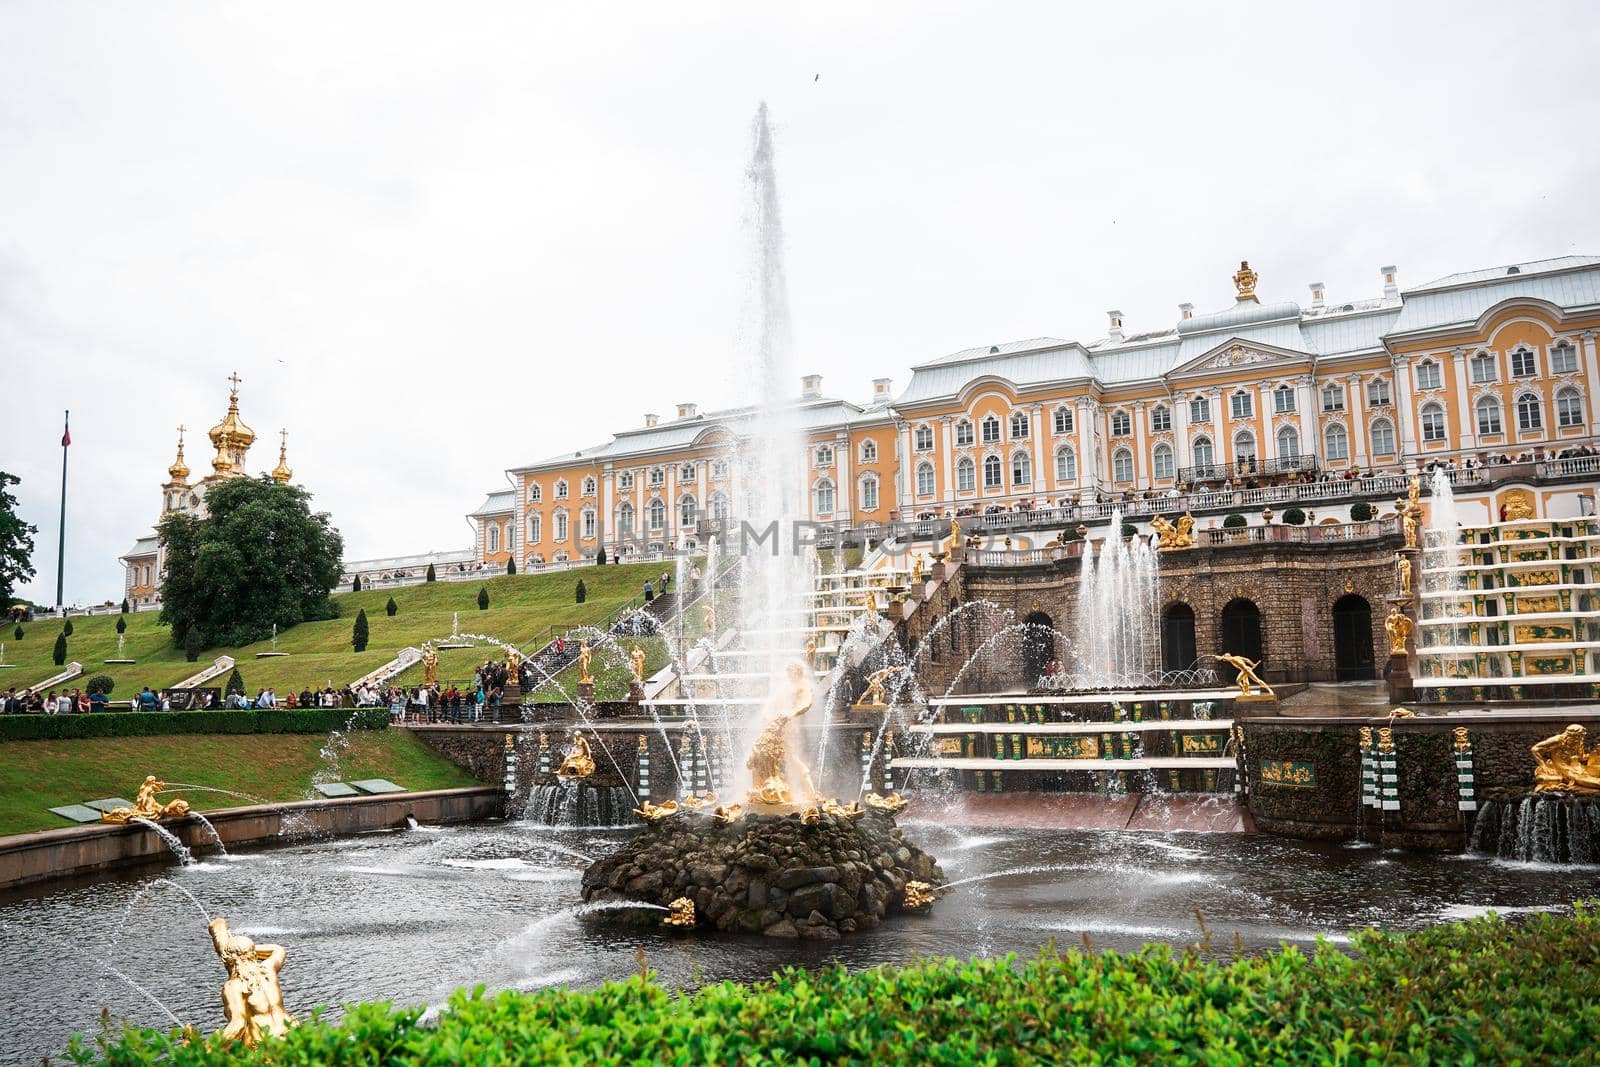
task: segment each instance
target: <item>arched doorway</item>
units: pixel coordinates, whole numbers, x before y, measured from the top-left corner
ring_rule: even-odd
[[[1197,655],[1195,613],[1189,605],[1182,603],[1174,603],[1163,612],[1161,630],[1161,660],[1163,673],[1186,670],[1193,666]]]
[[[1023,622],[1028,626],[1023,632],[1022,651],[1024,683],[1029,689],[1037,686],[1047,667],[1056,657],[1056,636],[1050,616],[1042,611],[1037,611],[1028,615]]]
[[[1246,598],[1237,598],[1225,605],[1221,614],[1221,629],[1219,652],[1235,654],[1259,663],[1263,662],[1263,647],[1260,611],[1253,601]],[[1229,665],[1218,663],[1219,675],[1226,681],[1232,682],[1237,677],[1237,671]]]
[[[1339,681],[1369,680],[1376,677],[1372,629],[1371,604],[1358,594],[1350,594],[1340,598],[1333,606],[1335,678]]]

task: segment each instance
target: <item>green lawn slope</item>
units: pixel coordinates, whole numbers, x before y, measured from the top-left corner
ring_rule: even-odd
[[[282,693],[305,686],[343,685],[387,662],[401,648],[450,635],[453,613],[460,613],[460,631],[488,635],[520,646],[548,627],[564,628],[599,621],[642,591],[644,581],[660,574],[659,562],[586,568],[570,572],[492,577],[479,581],[426,583],[397,589],[336,594],[342,615],[336,620],[302,624],[280,633],[276,648],[290,655],[257,660],[256,653],[271,649],[270,641],[237,648],[208,648],[193,665],[171,644],[169,628],[158,623],[158,612],[129,613],[124,655],[137,661],[134,665],[109,665],[102,662],[116,655],[116,616],[73,617],[67,659],[84,664],[85,677],[104,672],[117,681],[112,700],[126,699],[144,685],[160,688],[181,680],[221,655],[233,655],[249,692],[270,686]],[[0,629],[5,662],[16,666],[0,668],[0,688],[30,686],[56,673],[51,650],[64,622],[52,618],[24,625],[25,637],[17,641],[10,626]],[[464,650],[441,658],[441,677],[471,677],[470,665],[486,657],[484,650]],[[349,638],[356,613],[365,608],[371,633],[365,653],[352,652]],[[577,605],[573,592],[580,577],[586,585],[587,602]],[[489,592],[490,608],[480,612],[476,601],[480,586]],[[400,610],[392,619],[384,613],[391,595]]]

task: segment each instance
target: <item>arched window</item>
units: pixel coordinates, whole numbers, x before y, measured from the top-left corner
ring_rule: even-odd
[[[531,544],[541,543],[542,538],[542,520],[539,514],[530,514],[527,520],[527,542]]]
[[[991,414],[983,419],[981,425],[982,442],[986,444],[998,442],[1000,438],[1000,420]]]
[[[559,509],[554,515],[554,540],[558,543],[565,542],[568,538],[568,529],[569,521],[567,512]]]
[[[495,553],[499,551],[500,545],[500,533],[499,526],[492,524],[487,527],[487,551],[490,553]]]
[[[984,474],[984,488],[1002,488],[1002,466],[1000,458],[995,455],[985,457],[983,466]]]
[[[1430,402],[1421,408],[1421,419],[1422,435],[1424,442],[1444,442],[1447,436],[1445,418],[1442,406],[1437,403]]]
[[[1274,406],[1274,412],[1279,415],[1296,412],[1296,402],[1295,391],[1289,385],[1280,385],[1273,392]]]
[[[696,498],[692,494],[683,496],[679,501],[680,515],[679,527],[688,528],[693,528],[697,519],[698,511]]]
[[[1126,448],[1118,448],[1113,452],[1112,463],[1112,473],[1114,482],[1131,482],[1134,477],[1134,465],[1132,453]]]
[[[1576,389],[1564,388],[1557,392],[1556,401],[1559,428],[1581,427],[1584,422],[1584,413],[1581,395]]]
[[[647,517],[649,529],[655,533],[664,530],[666,522],[666,504],[659,498],[654,498],[647,504]]]
[[[975,465],[972,459],[968,457],[964,457],[957,462],[957,487],[959,491],[971,491],[975,489],[976,474]]]
[[[879,482],[877,476],[869,474],[862,478],[859,485],[860,506],[863,511],[876,511],[879,506]]]
[[[1203,470],[1211,467],[1215,464],[1213,444],[1208,437],[1201,436],[1194,439],[1191,448],[1194,465]],[[1202,473],[1202,478],[1208,475]]]
[[[931,426],[922,425],[915,428],[913,432],[913,444],[915,451],[922,452],[931,451],[934,447],[934,432]]]
[[[529,483],[527,490],[527,502],[531,504],[535,504],[540,502],[542,498],[542,491],[539,483]]]
[[[1053,414],[1053,430],[1055,434],[1071,434],[1074,428],[1073,413],[1071,409],[1065,406],[1056,408]]]
[[[1112,436],[1129,436],[1131,432],[1131,416],[1126,411],[1114,411],[1110,417],[1110,432]]]
[[[565,479],[560,479],[555,484],[555,499],[568,499],[568,484]]]
[[[1502,412],[1499,400],[1493,396],[1485,396],[1477,400],[1475,408],[1478,435],[1499,435],[1503,433]]]
[[[1377,419],[1370,426],[1369,435],[1372,452],[1374,456],[1383,457],[1396,455],[1396,448],[1394,426],[1388,419]]]
[[[1240,463],[1254,462],[1257,458],[1256,442],[1254,434],[1248,431],[1243,431],[1234,436],[1234,454],[1235,462]]]
[[[934,469],[931,463],[923,462],[917,466],[915,475],[916,481],[916,493],[920,496],[933,496],[935,489]]]
[[[1010,417],[1010,434],[1013,440],[1027,438],[1030,432],[1029,415],[1025,412],[1015,412]]]
[[[1063,446],[1056,451],[1055,459],[1056,478],[1058,482],[1075,482],[1077,478],[1077,471],[1075,451],[1070,446]]]
[[[1031,485],[1031,460],[1028,453],[1020,451],[1013,454],[1011,461],[1011,467],[1012,485],[1017,486]]]
[[[617,530],[619,535],[630,536],[634,530],[634,509],[631,503],[624,502],[618,509],[617,518]]]
[[[1174,479],[1175,473],[1174,455],[1171,447],[1163,443],[1157,445],[1153,451],[1153,474],[1156,479],[1169,481]]]
[[[835,487],[831,481],[825,479],[816,485],[814,492],[815,502],[815,510],[817,514],[831,514],[835,508]]]
[[[973,424],[968,420],[964,418],[955,423],[955,442],[957,446],[964,447],[971,446],[974,442]]]
[[[1577,369],[1577,362],[1576,351],[1571,343],[1564,341],[1558,343],[1550,350],[1551,368],[1551,374],[1558,374],[1575,373]]]
[[[596,480],[592,475],[584,478],[582,485],[582,494],[585,496],[593,496],[596,492]]]
[[[1150,427],[1153,432],[1167,432],[1171,430],[1172,422],[1170,409],[1164,405],[1158,405],[1151,410],[1150,417]]]
[[[877,444],[871,439],[864,440],[860,447],[860,462],[865,463],[873,463],[877,461],[878,455]]]
[[[1347,461],[1349,457],[1349,442],[1347,432],[1343,426],[1338,424],[1331,424],[1324,430],[1324,457],[1329,461]]]
[[[582,540],[595,540],[597,529],[596,511],[592,508],[584,508],[580,515],[580,527]]]
[[[1276,436],[1277,458],[1284,460],[1298,460],[1300,453],[1300,440],[1298,432],[1292,427],[1281,427]]]

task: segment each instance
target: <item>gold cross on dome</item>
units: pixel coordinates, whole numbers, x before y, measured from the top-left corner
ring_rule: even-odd
[[[182,442],[186,428],[182,423],[177,427],[180,437],[180,446]]]
[[[236,393],[241,380],[235,371],[228,378],[232,386],[232,391]]]

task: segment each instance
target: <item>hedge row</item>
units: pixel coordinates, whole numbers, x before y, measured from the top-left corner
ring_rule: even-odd
[[[365,708],[356,710],[342,709],[217,710],[212,711],[100,713],[57,715],[30,714],[0,717],[0,741],[192,734],[259,734],[284,733],[305,734],[326,733],[340,728],[379,729],[389,725],[387,709]]]
[[[243,1064],[309,1065],[734,1064],[1211,1064],[1477,1064],[1594,1063],[1600,1036],[1600,919],[1581,906],[1573,916],[1541,916],[1520,927],[1490,918],[1398,935],[1370,932],[1356,936],[1352,955],[1322,944],[1309,956],[1292,947],[1231,962],[1213,962],[1207,945],[1177,954],[1162,945],[1135,954],[1047,953],[1024,965],[1008,959],[934,962],[862,972],[785,970],[761,985],[715,984],[678,996],[641,977],[585,992],[457,993],[435,1026],[420,1024],[420,1009],[377,1004],[353,1005],[338,1026],[315,1018],[254,1053],[212,1041],[185,1043],[182,1034],[135,1030],[72,1045],[74,1061],[125,1067],[155,1063],[192,1067]],[[285,977],[292,1000],[293,948]]]

